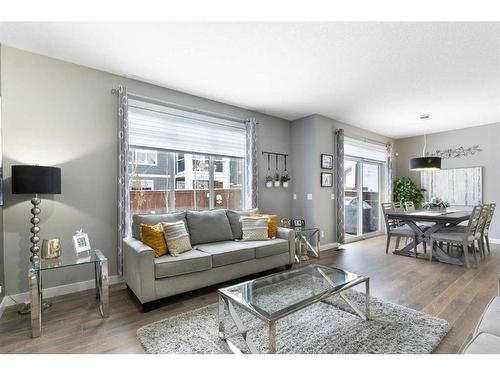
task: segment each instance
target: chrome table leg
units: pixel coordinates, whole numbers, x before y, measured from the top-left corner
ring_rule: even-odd
[[[98,296],[99,309],[102,317],[109,317],[109,290],[108,267],[107,260],[101,260],[100,262],[96,262],[96,293]]]
[[[276,322],[271,320],[268,324],[268,334],[269,346],[268,353],[271,354],[275,354],[276,352]]]
[[[39,271],[35,270],[30,270],[29,273],[30,300],[31,312],[30,310],[31,318],[31,329],[33,338],[39,337],[41,334],[42,307],[42,300],[40,280],[39,276]]]

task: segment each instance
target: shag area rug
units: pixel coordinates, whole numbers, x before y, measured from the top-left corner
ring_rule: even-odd
[[[420,354],[431,353],[445,336],[450,327],[448,322],[424,313],[372,297],[370,305],[371,320],[364,321],[338,296],[333,296],[324,303],[317,303],[279,320],[276,325],[278,354],[349,354],[364,353],[387,354],[391,353]],[[136,333],[147,354],[215,354],[230,353],[227,344],[218,338],[218,320],[217,303],[202,308],[141,327]],[[238,311],[246,327],[251,327],[249,335],[261,353],[267,353],[267,330],[263,322],[242,310]],[[236,329],[230,317],[226,316],[225,321],[226,331],[241,351],[248,352],[248,348]],[[349,289],[345,294],[364,311],[364,294]]]

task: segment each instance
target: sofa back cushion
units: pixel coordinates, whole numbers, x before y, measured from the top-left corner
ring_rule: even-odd
[[[242,224],[239,219],[243,216],[250,216],[258,213],[258,208],[255,209],[247,210],[245,211],[229,210],[228,209],[226,213],[230,224],[233,237],[234,240],[238,240],[242,239]]]
[[[226,212],[222,209],[206,211],[187,211],[186,216],[188,226],[192,245],[231,240],[233,239],[231,228]]]
[[[184,211],[180,212],[167,214],[139,214],[133,215],[132,222],[132,235],[136,240],[142,241],[141,236],[141,224],[155,225],[161,222],[170,222],[168,223],[176,222],[182,220],[186,223],[186,213]]]

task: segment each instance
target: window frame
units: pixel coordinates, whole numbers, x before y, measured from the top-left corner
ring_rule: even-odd
[[[138,148],[141,146],[136,146],[130,145],[135,148],[134,149],[134,158],[133,163],[138,164],[136,165],[157,166],[158,164],[158,152],[155,150],[142,148]],[[147,157],[148,153],[152,153],[154,156],[154,162],[152,163],[144,162],[140,162],[138,158],[138,153],[144,153],[146,157],[145,160],[149,160],[148,159]]]

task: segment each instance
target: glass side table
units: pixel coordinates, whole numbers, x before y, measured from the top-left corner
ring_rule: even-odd
[[[60,268],[72,267],[87,264],[94,264],[96,297],[100,313],[103,318],[108,316],[109,312],[109,291],[108,268],[107,258],[103,255],[101,251],[96,249],[92,251],[83,253],[78,255],[74,254],[68,257],[68,254],[64,254],[64,259],[55,259],[51,260],[41,259],[30,266],[29,273],[29,287],[31,310],[31,329],[33,338],[41,336],[42,312],[43,296],[42,275],[42,271]]]
[[[308,260],[310,256],[316,258],[320,258],[320,228],[306,228],[296,227],[291,229],[293,229],[295,233],[295,247],[296,245],[295,259],[298,264],[302,260]]]

